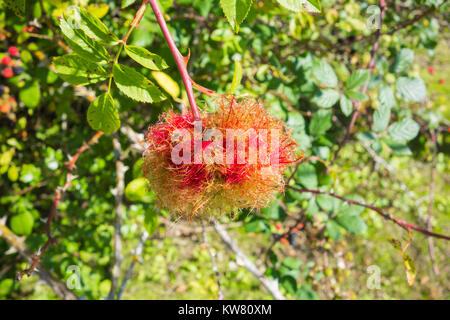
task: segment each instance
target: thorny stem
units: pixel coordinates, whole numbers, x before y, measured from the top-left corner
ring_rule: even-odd
[[[380,0],[380,17],[379,15],[380,22],[379,27],[377,31],[375,36],[375,40],[371,52],[371,58],[368,67],[369,77],[374,70],[376,52],[377,52],[381,35],[382,22],[386,8],[386,4],[385,0]],[[332,161],[332,164],[336,160],[338,155],[342,148],[349,138],[360,112],[361,102],[356,102],[354,108],[355,110],[353,114],[349,125],[347,129],[346,134],[344,138],[339,145],[338,148],[334,154]],[[363,93],[365,93],[368,87],[369,80],[367,80],[364,85],[361,91]]]
[[[376,212],[383,217],[388,220],[392,221],[408,231],[413,230],[420,232],[428,236],[448,240],[450,240],[450,236],[435,233],[425,229],[418,227],[400,219],[395,217],[372,205],[366,204],[366,203],[348,199],[332,192],[323,191],[319,190],[305,189],[298,188],[291,186],[286,187],[290,189],[301,193],[306,192],[316,194],[321,194],[328,195],[341,200],[350,204],[361,206],[367,208]]]
[[[98,140],[103,134],[103,132],[98,132],[86,143],[81,146],[73,157],[70,157],[70,161],[66,164],[68,172],[66,176],[66,181],[62,187],[57,187],[55,191],[55,198],[45,225],[44,230],[46,232],[48,240],[46,242],[43,247],[39,249],[37,253],[32,256],[32,261],[30,267],[18,273],[16,277],[17,280],[21,280],[24,275],[30,276],[36,268],[40,261],[40,259],[43,254],[48,248],[52,244],[57,240],[54,237],[51,232],[51,226],[52,222],[57,210],[57,208],[63,193],[70,187],[72,181],[75,177],[72,173],[74,167],[77,160],[82,153],[91,146],[98,141]]]
[[[143,2],[149,3],[151,5],[161,29],[162,32],[169,46],[171,52],[174,58],[183,81],[187,94],[188,98],[193,114],[195,120],[201,120],[200,113],[194,96],[193,89],[190,77],[187,70],[185,60],[177,48],[168,28],[160,8],[158,4],[157,0],[146,0]]]

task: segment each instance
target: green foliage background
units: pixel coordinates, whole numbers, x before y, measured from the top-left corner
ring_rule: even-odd
[[[0,60],[13,45],[21,52],[17,62],[25,71],[1,82],[9,90],[1,98],[4,104],[12,95],[17,102],[9,112],[0,114],[0,219],[35,252],[47,239],[41,231],[54,199],[54,190],[65,183],[67,159],[99,130],[109,133],[79,157],[74,173],[76,177],[61,200],[53,228],[58,241],[44,254],[41,264],[63,283],[71,277],[68,266],[79,266],[83,286],[74,293],[87,299],[104,299],[110,291],[115,208],[112,190],[116,185],[116,162],[119,156],[128,168],[125,175],[125,210],[120,231],[123,243],[122,281],[144,229],[152,233],[124,293],[123,299],[217,299],[218,288],[199,222],[184,223],[154,204],[155,198],[141,178],[141,155],[132,148],[132,143],[119,127],[144,133],[161,112],[188,102],[174,61],[150,8],[120,54],[118,40],[126,34],[141,1],[46,0],[41,2],[48,16],[43,15],[40,1],[3,1],[0,11]],[[449,119],[450,115],[448,5],[442,0],[389,1],[382,27],[382,34],[372,75],[367,71],[375,30],[367,28],[368,7],[378,1],[334,0],[310,1],[311,8],[321,8],[321,14],[298,13],[282,7],[289,1],[241,1],[236,8],[235,1],[161,0],[173,39],[184,55],[190,49],[189,73],[197,83],[223,94],[231,88],[236,95],[250,95],[266,101],[270,112],[287,123],[300,147],[311,160],[300,165],[290,184],[299,188],[320,189],[372,204],[400,218],[426,229],[432,168],[436,169],[431,220],[434,232],[449,234]],[[374,213],[330,197],[286,190],[269,208],[256,212],[243,211],[237,218],[221,217],[234,239],[268,277],[278,279],[283,293],[290,299],[448,299],[448,243],[444,240],[433,240],[440,275],[434,275],[426,237],[416,232],[406,252],[413,260],[417,273],[413,286],[408,285],[402,254],[387,241],[392,237],[404,245],[411,239],[407,232]],[[271,299],[269,292],[239,263],[210,227],[207,232],[221,275],[222,286],[226,299]],[[38,273],[17,283],[13,276],[28,265],[6,240],[0,237],[0,299],[57,299],[51,288],[39,281]],[[85,8],[82,24],[86,28],[74,35],[59,25],[72,6]],[[353,133],[334,162],[333,157],[345,135],[353,109],[352,100],[361,101],[361,111]],[[273,239],[300,220],[306,225],[289,246]],[[367,267],[377,265],[381,272],[380,290],[369,290]],[[429,13],[414,24],[394,30],[429,9]],[[438,149],[434,163],[431,131],[436,133]],[[112,135],[119,139],[123,152],[119,155],[112,144]],[[98,18],[111,33],[105,33],[94,17]],[[66,56],[65,44],[74,50],[70,57]],[[207,96],[198,94],[198,101],[210,101]],[[369,80],[367,93],[360,89]],[[114,81],[108,82],[112,69]]]

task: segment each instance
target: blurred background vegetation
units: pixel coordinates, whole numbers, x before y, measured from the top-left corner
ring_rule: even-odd
[[[57,239],[42,256],[40,270],[18,282],[14,280],[17,273],[30,265],[18,248],[28,247],[27,257],[44,245],[48,237],[42,231],[54,200],[55,190],[65,182],[67,170],[65,162],[96,133],[85,120],[90,102],[107,89],[107,82],[86,86],[74,86],[64,81],[55,71],[53,59],[66,53],[67,47],[59,29],[59,18],[72,6],[80,6],[98,18],[119,38],[125,35],[141,2],[130,0],[14,1],[2,0],[0,10],[0,59],[4,59],[1,66],[0,161],[0,299],[61,299],[42,277],[42,270],[48,271],[56,282],[64,284],[73,276],[69,266],[76,266],[80,272],[81,287],[72,291],[80,298],[102,299],[108,296],[113,281],[120,285],[133,261],[137,262],[122,295],[122,299],[217,299],[219,290],[208,247],[215,256],[225,299],[272,299],[271,295],[251,273],[243,267],[210,225],[197,221],[180,221],[169,212],[155,206],[155,198],[141,180],[141,153],[130,139],[130,132],[144,133],[162,111],[187,105],[181,79],[151,10],[147,10],[138,28],[131,35],[127,43],[145,48],[163,57],[170,67],[163,72],[174,80],[160,79],[122,53],[120,63],[131,66],[159,85],[168,98],[158,104],[133,101],[114,87],[111,92],[120,114],[121,129],[111,135],[105,135],[80,155],[73,172],[75,178],[59,203],[52,228]],[[242,79],[234,94],[254,96],[265,101],[271,113],[286,122],[309,161],[301,163],[290,182],[291,186],[329,191],[374,205],[399,218],[426,229],[430,218],[433,231],[448,235],[450,212],[449,188],[450,44],[448,2],[439,0],[388,1],[374,66],[366,94],[349,93],[349,78],[358,70],[367,70],[376,30],[368,28],[369,7],[379,1],[321,0],[321,14],[298,13],[283,7],[283,1],[252,1],[247,17],[236,34],[225,17],[218,0],[160,0],[171,32],[183,55],[190,49],[189,73],[197,83],[221,93],[229,90],[239,64],[242,68]],[[348,205],[332,197],[287,190],[275,198],[272,207],[256,211],[244,211],[236,217],[223,217],[219,220],[245,253],[267,277],[277,279],[282,293],[289,299],[449,299],[449,246],[446,240],[433,239],[435,262],[431,260],[428,238],[421,233],[409,233],[370,210]],[[123,257],[118,282],[113,280],[115,218],[117,211],[113,189],[117,186],[117,161],[127,166],[120,230]],[[350,122],[353,105],[341,101],[346,97],[361,101],[360,115],[350,136],[334,159]],[[407,275],[415,280],[409,285],[402,253],[392,245],[392,238],[410,246],[406,250],[416,270]],[[380,289],[369,289],[369,266],[380,267]],[[133,254],[144,231],[150,233],[141,256]],[[210,99],[199,93],[198,100],[201,107]],[[112,56],[117,52],[117,45],[107,48]],[[300,222],[303,226],[297,233],[291,230]],[[399,130],[395,123],[410,123]],[[5,230],[11,230],[15,236],[7,238]],[[210,243],[205,245],[204,230]],[[362,82],[353,89],[360,92]]]

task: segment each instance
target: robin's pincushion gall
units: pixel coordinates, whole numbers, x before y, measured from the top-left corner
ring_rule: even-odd
[[[269,205],[275,193],[284,190],[284,173],[287,168],[303,158],[303,154],[297,151],[297,145],[292,138],[289,130],[283,122],[272,117],[264,108],[262,103],[253,99],[244,99],[238,100],[233,96],[223,96],[215,99],[216,112],[210,113],[203,113],[200,127],[190,112],[183,115],[170,111],[161,115],[158,123],[150,127],[146,136],[147,148],[144,154],[143,170],[145,178],[149,181],[151,189],[157,193],[159,205],[185,218],[191,218],[198,215],[219,215],[233,212],[245,208],[261,208]]]

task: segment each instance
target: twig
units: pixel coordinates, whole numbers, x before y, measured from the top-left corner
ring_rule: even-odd
[[[376,52],[377,52],[379,45],[379,40],[381,35],[381,31],[383,19],[386,8],[386,4],[385,0],[380,0],[380,24],[375,36],[375,40],[371,52],[371,58],[368,66],[369,78],[374,69]],[[354,103],[354,110],[355,110],[353,114],[345,135],[344,139],[342,140],[333,156],[332,163],[336,160],[338,155],[342,148],[348,140],[355,124],[360,111],[361,103],[362,102],[358,101]],[[369,80],[367,80],[361,89],[361,93],[365,93],[367,91]]]
[[[149,236],[148,232],[144,230],[140,239],[140,241],[138,245],[133,253],[133,259],[127,272],[121,285],[117,294],[117,300],[120,300],[125,288],[128,281],[131,277],[134,268],[136,263],[139,262],[141,256],[143,251],[144,245],[147,240]]]
[[[67,300],[74,300],[78,299],[76,295],[71,291],[67,288],[65,284],[54,279],[51,273],[45,269],[41,265],[37,273],[40,278],[52,289],[56,296],[62,299]],[[32,254],[21,239],[16,235],[9,229],[0,220],[0,237],[4,238],[6,241],[8,243],[26,260],[31,263],[33,262]]]
[[[150,3],[159,24],[162,32],[168,44],[182,78],[185,87],[189,102],[191,106],[192,112],[195,120],[201,120],[200,113],[194,96],[192,84],[192,80],[189,75],[186,66],[186,61],[188,60],[183,57],[176,46],[168,28],[160,8],[158,4],[157,0],[144,0],[149,3]]]
[[[269,280],[256,266],[241,250],[236,243],[232,239],[223,226],[216,221],[212,219],[212,224],[224,243],[233,251],[236,256],[237,263],[244,267],[255,276],[258,280],[271,294],[276,300],[285,300],[284,296],[279,290],[278,285],[278,281],[274,280]]]
[[[107,298],[109,300],[114,300],[120,274],[120,266],[123,258],[122,254],[121,227],[121,222],[124,213],[123,202],[123,197],[125,185],[124,181],[125,177],[125,173],[128,168],[124,165],[121,159],[122,150],[120,142],[116,134],[112,139],[116,155],[116,187],[110,191],[114,195],[115,201],[115,211],[114,234],[114,262],[112,270],[111,288]]]
[[[428,9],[421,13],[422,14],[417,15],[410,20],[404,21],[404,22],[397,25],[392,30],[388,32],[383,34],[384,35],[391,35],[398,31],[414,24],[423,18],[435,12],[440,6],[436,7],[432,7]],[[445,2],[446,1],[442,2],[445,3]]]
[[[39,249],[37,253],[32,256],[32,261],[30,267],[22,271],[17,274],[16,279],[20,281],[24,275],[30,276],[37,266],[43,253],[47,250],[50,245],[56,241],[56,240],[51,233],[51,225],[57,209],[59,203],[62,196],[71,185],[72,180],[76,178],[72,173],[74,167],[77,160],[82,153],[91,146],[98,141],[98,140],[103,134],[103,132],[98,132],[86,143],[81,146],[73,157],[69,156],[69,160],[66,164],[68,171],[66,177],[66,181],[62,187],[57,187],[55,191],[55,198],[45,225],[44,229],[47,235],[48,239],[42,248]]]
[[[434,199],[435,187],[436,160],[438,149],[435,130],[431,129],[431,134],[434,151],[433,152],[431,163],[431,172],[429,198],[428,210],[427,225],[427,230],[431,232],[432,230],[432,219]],[[435,250],[433,242],[433,238],[429,237],[428,240],[428,245],[430,257],[432,263],[434,274],[437,276],[440,272],[436,262]]]
[[[218,287],[218,300],[224,300],[224,295],[222,290],[220,278],[220,274],[216,263],[215,255],[212,251],[209,245],[208,240],[206,229],[204,223],[203,226],[203,234],[204,244],[210,256],[213,267],[213,269],[217,283]]]
[[[356,205],[364,207],[372,210],[376,212],[382,216],[386,219],[392,221],[408,231],[412,229],[413,230],[417,231],[429,236],[447,240],[450,240],[450,236],[435,233],[422,228],[418,227],[400,219],[395,217],[390,214],[385,212],[379,208],[365,203],[349,199],[339,195],[332,192],[323,191],[319,190],[303,189],[291,186],[287,186],[287,188],[291,189],[298,192],[307,192],[315,194],[323,194],[331,196],[339,199],[345,202]]]
[[[41,11],[42,17],[44,18],[45,22],[52,32],[53,34],[52,40],[54,41],[62,48],[67,52],[69,52],[70,48],[65,44],[61,41],[61,37],[56,31],[45,9],[43,2],[43,0],[39,0],[39,3]]]
[[[121,126],[120,131],[126,136],[127,136],[132,143],[131,148],[138,152],[144,152],[145,150],[145,139],[144,135],[136,132],[130,127],[128,126]]]

